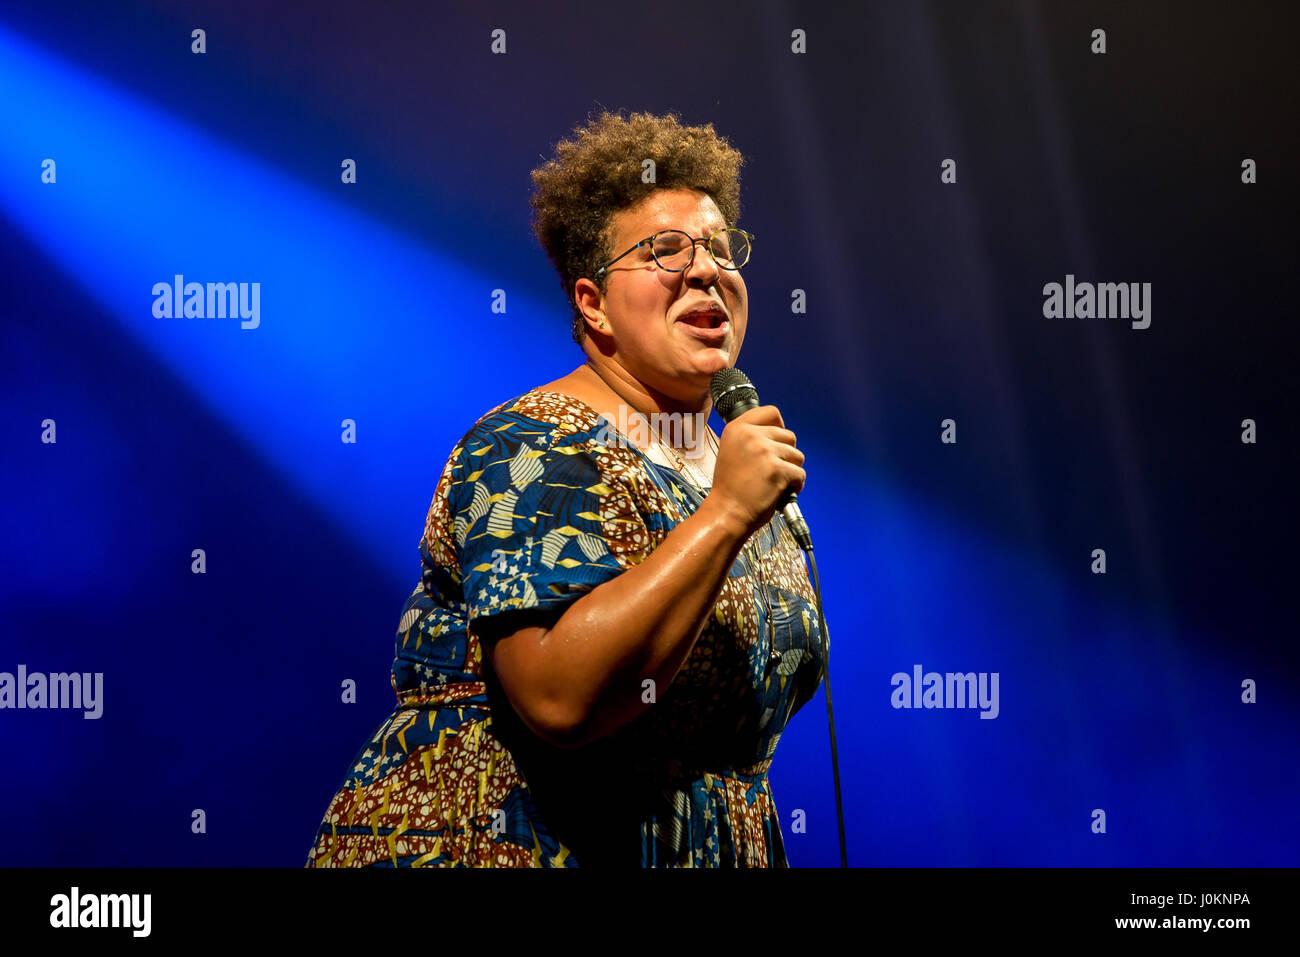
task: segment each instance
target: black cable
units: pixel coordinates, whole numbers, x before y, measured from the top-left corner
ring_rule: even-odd
[[[829,666],[829,636],[825,620],[816,563],[810,543],[805,549],[812,569],[813,583],[815,587],[822,643],[823,668],[825,673],[826,693],[837,816],[842,867],[848,868],[840,783],[833,714]]]

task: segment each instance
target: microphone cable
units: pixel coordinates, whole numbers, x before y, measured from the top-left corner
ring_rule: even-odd
[[[816,597],[826,695],[837,818],[842,868],[848,868],[841,791],[834,724],[829,665],[829,635],[825,620],[819,580],[810,533],[797,504],[797,496],[791,493],[786,496],[786,504],[778,509],[796,541],[809,560]],[[710,392],[714,407],[726,423],[760,404],[757,391],[746,375],[738,369],[730,367],[716,371],[711,381]]]
[[[848,868],[847,859],[844,822],[833,713],[829,664],[829,636],[824,615],[816,562],[810,542],[805,549],[811,567],[816,597],[822,643],[823,668],[825,675],[825,687],[837,816],[841,861],[841,868]]]

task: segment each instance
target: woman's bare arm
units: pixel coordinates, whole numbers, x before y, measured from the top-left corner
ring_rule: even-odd
[[[776,407],[764,406],[736,418],[724,430],[714,474],[714,487],[697,511],[672,529],[647,558],[574,602],[551,627],[529,626],[506,633],[486,619],[475,627],[494,672],[522,721],[540,737],[559,747],[576,748],[617,731],[651,706],[643,698],[645,680],[653,680],[656,698],[666,691],[687,658],[713,610],[724,581],[746,540],[769,520],[785,487],[803,488],[803,455],[794,445],[795,435],[784,428]]]
[[[677,525],[646,559],[572,603],[552,627],[528,626],[503,636],[487,619],[474,628],[484,637],[484,651],[520,718],[540,737],[557,746],[571,749],[619,730],[651,705],[643,700],[644,680],[653,679],[656,697],[668,688],[703,630],[727,576],[747,537],[744,526],[707,500],[696,513]]]

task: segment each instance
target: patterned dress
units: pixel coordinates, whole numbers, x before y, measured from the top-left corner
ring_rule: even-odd
[[[779,512],[751,538],[729,572],[711,617],[675,679],[644,712],[617,732],[576,749],[555,749],[528,730],[505,697],[471,622],[520,608],[560,613],[584,594],[640,562],[703,502],[703,492],[626,440],[590,406],[562,394],[534,389],[483,415],[452,451],[436,488],[421,542],[422,578],[402,607],[391,678],[398,704],[360,751],[324,815],[306,866],[645,867],[789,867],[768,775],[775,749],[790,717],[813,696],[824,675],[818,619],[804,558]]]

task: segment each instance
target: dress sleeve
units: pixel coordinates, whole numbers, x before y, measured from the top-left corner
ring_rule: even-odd
[[[569,425],[488,419],[466,435],[448,496],[468,621],[505,612],[533,608],[558,610],[643,560],[651,548],[650,534],[636,500],[635,482],[613,467],[612,451]]]

